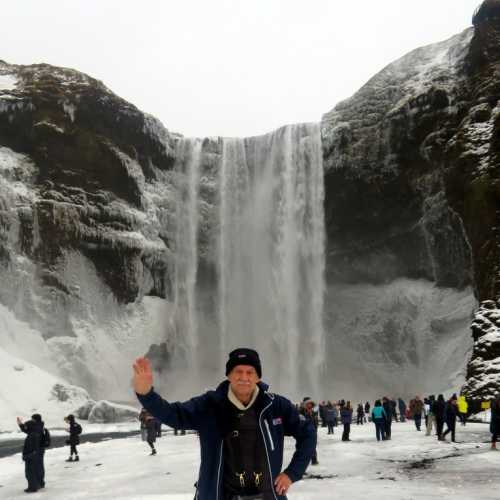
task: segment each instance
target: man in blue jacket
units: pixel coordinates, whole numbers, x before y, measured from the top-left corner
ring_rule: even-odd
[[[146,358],[138,358],[134,364],[134,388],[141,404],[154,416],[172,428],[198,430],[201,446],[201,462],[197,487],[196,499],[201,500],[285,500],[290,485],[302,477],[310,461],[316,445],[316,432],[313,426],[300,415],[293,404],[282,396],[268,392],[268,386],[260,380],[262,372],[259,354],[251,349],[242,348],[232,351],[226,364],[226,379],[216,389],[182,403],[170,403],[161,398],[153,389],[153,378],[150,363]],[[296,450],[288,467],[282,472],[284,435],[294,436],[296,443]]]

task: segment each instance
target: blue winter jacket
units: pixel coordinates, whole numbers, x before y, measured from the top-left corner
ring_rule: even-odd
[[[386,419],[386,414],[384,408],[381,406],[375,406],[372,411],[372,420],[375,421],[381,421]]]
[[[226,409],[229,381],[224,381],[214,390],[193,398],[185,402],[170,403],[161,398],[153,389],[145,396],[137,395],[143,407],[162,422],[174,428],[196,430],[199,434],[201,450],[201,461],[197,486],[196,500],[223,500],[223,437],[227,431],[226,427],[229,416]],[[284,471],[293,482],[301,479],[311,459],[316,446],[316,431],[310,422],[304,419],[289,400],[281,396],[267,392],[268,386],[260,381],[259,386],[260,392],[254,404],[259,416],[259,426],[265,446],[274,496],[276,500],[286,500],[286,496],[277,495],[274,488],[274,480],[282,470],[284,435],[293,436],[296,440],[296,450],[289,465]]]
[[[352,415],[353,411],[352,409],[348,409],[344,407],[340,410],[341,422],[343,424],[351,424],[352,422]]]

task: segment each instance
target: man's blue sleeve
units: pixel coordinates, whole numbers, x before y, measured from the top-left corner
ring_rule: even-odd
[[[146,410],[163,423],[176,429],[189,430],[198,430],[203,420],[207,406],[207,397],[203,395],[195,397],[185,402],[178,402],[170,403],[164,399],[152,389],[145,395],[141,395],[137,394],[139,401]]]

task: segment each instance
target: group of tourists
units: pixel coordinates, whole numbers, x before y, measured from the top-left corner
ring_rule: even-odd
[[[358,426],[370,421],[375,424],[377,441],[390,440],[392,435],[392,422],[405,422],[408,418],[413,420],[417,431],[421,431],[423,418],[429,436],[434,426],[439,441],[445,441],[447,435],[451,432],[451,439],[454,443],[457,417],[465,427],[468,413],[468,405],[464,396],[459,397],[455,394],[446,401],[441,393],[437,398],[433,394],[423,400],[418,395],[409,401],[408,406],[402,398],[392,399],[386,396],[376,400],[372,409],[370,402],[358,403],[356,411],[356,422]],[[334,434],[334,429],[339,423],[344,426],[342,437],[342,441],[349,441],[350,429],[353,418],[353,408],[350,401],[341,400],[337,401],[323,401],[318,405],[317,410],[303,408],[307,406],[315,406],[311,399],[305,398],[301,406],[301,411],[311,414],[317,413],[317,419],[321,421],[321,425],[328,428],[328,434]],[[443,430],[446,423],[447,429]]]
[[[322,402],[318,405],[317,417],[314,408],[315,403],[309,398],[304,398],[301,404],[296,406],[300,413],[309,415],[315,422],[316,430],[320,419],[322,427],[328,427],[328,434],[334,434],[334,429],[341,423],[343,426],[342,441],[350,441],[350,427],[352,423],[353,415],[353,407],[350,401],[340,400],[338,402],[334,401]],[[359,411],[357,423],[360,423]],[[312,464],[318,463],[313,459]]]
[[[465,427],[468,413],[468,404],[464,396],[453,395],[446,401],[442,393],[436,398],[434,394],[422,400],[418,395],[411,399],[407,405],[401,397],[396,400],[386,397],[375,400],[373,409],[368,401],[364,404],[358,403],[356,411],[358,426],[371,421],[375,426],[375,436],[377,441],[384,441],[391,440],[392,434],[392,422],[405,422],[409,419],[413,420],[417,431],[422,431],[422,418],[425,424],[426,435],[430,436],[433,430],[439,441],[446,441],[446,436],[451,433],[451,441],[456,443],[456,426],[457,418]],[[311,422],[317,430],[319,426],[328,428],[327,435],[334,434],[334,428],[343,424],[342,441],[350,441],[350,433],[352,421],[353,409],[350,401],[341,400],[337,401],[323,401],[316,406],[314,401],[307,396],[297,407],[300,413]],[[491,403],[491,418],[490,431],[492,435],[491,449],[496,449],[496,444],[500,431],[500,393]],[[319,464],[316,448],[312,456],[311,465]]]
[[[17,416],[17,423],[21,431],[26,434],[23,446],[22,454],[22,458],[25,464],[25,476],[29,486],[24,490],[27,493],[33,493],[41,489],[45,488],[45,474],[44,459],[46,449],[50,447],[51,443],[51,436],[49,431],[46,427],[41,415],[37,413],[32,415],[30,420],[23,422],[21,418]],[[70,445],[70,455],[66,462],[75,462],[79,461],[79,457],[77,447],[82,429],[81,425],[76,422],[74,415],[71,414],[63,418],[68,426],[66,430],[69,434],[66,444]]]

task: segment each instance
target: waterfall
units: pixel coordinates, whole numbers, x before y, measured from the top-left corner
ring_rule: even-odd
[[[198,315],[196,305],[196,282],[198,266],[198,207],[199,173],[201,153],[201,140],[187,139],[179,142],[178,155],[181,160],[176,164],[178,197],[177,208],[177,229],[175,250],[176,254],[174,302],[175,306],[175,317],[185,341],[186,358],[191,366],[197,366],[197,355],[199,350],[198,327]]]
[[[189,361],[210,356],[213,372],[220,375],[229,351],[237,347],[252,347],[258,350],[263,361],[263,378],[277,388],[297,397],[318,388],[318,376],[324,364],[323,298],[324,294],[324,221],[323,204],[324,194],[320,129],[318,124],[302,124],[284,127],[267,135],[243,139],[229,138],[201,141],[182,141],[179,175],[179,198],[176,255],[176,280],[178,319],[187,351],[197,351],[188,355]],[[213,269],[210,297],[201,306],[202,284],[199,278],[199,266]],[[203,251],[196,242],[205,240],[207,248]],[[208,374],[198,373],[203,381]]]

